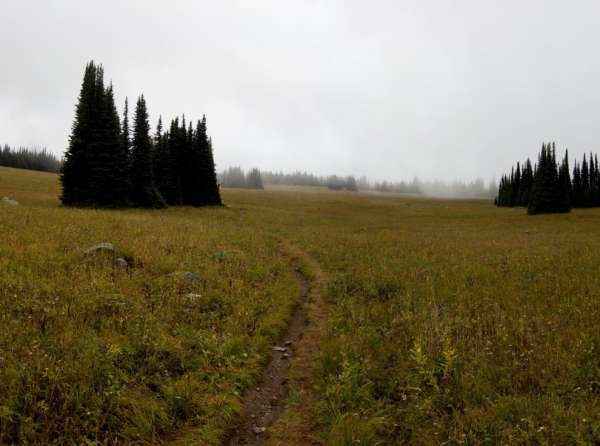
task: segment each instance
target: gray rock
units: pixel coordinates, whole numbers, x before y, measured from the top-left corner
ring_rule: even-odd
[[[84,256],[88,256],[100,254],[109,254],[114,255],[115,251],[114,246],[110,243],[105,242],[96,245],[89,248],[84,251]]]
[[[253,432],[257,435],[263,434],[266,430],[266,428],[264,427],[260,427],[256,426],[253,428]]]
[[[283,353],[287,351],[288,350],[284,347],[275,346],[277,347],[273,347],[272,350],[275,351],[279,352],[283,352]]]
[[[204,279],[197,274],[192,272],[186,271],[177,271],[179,272],[174,272],[167,275],[169,277],[178,280],[180,280],[185,283],[191,285],[196,285],[204,283]]]
[[[117,268],[122,269],[128,269],[130,266],[126,259],[122,257],[118,257],[114,262],[114,266]]]
[[[8,205],[13,206],[18,206],[19,204],[20,203],[15,200],[11,199],[10,198],[5,196],[5,197],[2,198],[2,202]]]

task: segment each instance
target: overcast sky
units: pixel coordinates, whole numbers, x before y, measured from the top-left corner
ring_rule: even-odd
[[[183,113],[194,120],[206,113],[218,170],[231,165],[288,171],[297,169],[320,173],[365,175],[374,179],[432,178],[450,179],[500,176],[516,160],[536,154],[543,140],[553,140],[578,155],[583,151],[600,151],[600,3],[596,0],[369,0],[269,0],[171,1],[0,0],[0,144],[46,146],[59,155],[66,148],[85,63],[92,59],[104,65],[106,78],[113,81],[120,110],[125,96],[146,95],[153,127],[160,113],[166,121]]]

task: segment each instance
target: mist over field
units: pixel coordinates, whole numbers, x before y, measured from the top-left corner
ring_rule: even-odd
[[[153,127],[160,112],[166,120],[184,113],[192,118],[206,112],[215,145],[215,160],[219,171],[230,166],[289,172],[300,170],[320,175],[366,176],[372,181],[410,181],[415,176],[424,181],[465,181],[498,179],[518,158],[535,157],[543,141],[554,141],[580,158],[583,152],[598,149],[596,104],[600,101],[600,59],[591,55],[600,53],[599,3],[589,0],[567,3],[559,1],[406,1],[379,0],[368,4],[355,0],[284,2],[271,0],[214,2],[179,0],[166,5],[158,0],[118,2],[114,0],[93,3],[67,0],[43,3],[29,0],[4,3],[0,23],[0,53],[6,62],[0,73],[0,144],[46,147],[59,156],[66,147],[84,64],[92,58],[106,66],[108,79],[114,81],[117,107],[121,112],[125,95],[132,99],[144,92]]]

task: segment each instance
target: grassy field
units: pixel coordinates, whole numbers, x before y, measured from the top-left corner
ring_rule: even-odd
[[[167,444],[190,430],[197,444],[219,444],[238,419],[244,391],[256,381],[274,340],[283,332],[299,291],[284,251],[285,243],[307,253],[323,271],[328,311],[322,334],[310,338],[321,347],[310,383],[317,396],[303,410],[313,414],[318,423],[313,433],[328,445],[441,444],[455,445],[502,444],[600,444],[600,229],[600,210],[577,210],[570,214],[528,217],[522,209],[498,209],[484,201],[450,201],[326,192],[224,190],[225,208],[109,211],[66,209],[57,204],[57,178],[53,175],[0,168],[0,195],[16,198],[22,206],[0,205],[0,307],[0,444]],[[106,240],[143,264],[129,272],[116,271],[110,262],[82,258],[83,249]],[[194,271],[206,279],[203,285],[192,289],[165,276],[172,271]],[[191,291],[201,296],[192,300],[185,297]]]

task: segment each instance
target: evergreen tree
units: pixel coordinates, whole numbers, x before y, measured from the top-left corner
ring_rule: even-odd
[[[572,188],[569,165],[568,158],[568,151],[567,149],[565,156],[559,169],[558,179],[560,191],[559,199],[557,203],[557,212],[570,212],[572,205]]]
[[[96,205],[111,207],[119,207],[128,205],[129,183],[128,157],[123,147],[121,126],[114,100],[113,88],[112,84],[104,91],[105,105],[103,112],[102,135],[98,144],[99,150],[94,171],[97,178],[97,193]]]
[[[133,205],[138,207],[161,208],[166,206],[165,200],[155,186],[153,175],[152,156],[152,144],[149,133],[149,125],[146,104],[143,94],[137,101],[134,124],[134,132],[132,154],[131,177],[132,181],[131,200]]]
[[[564,212],[559,205],[562,194],[558,179],[558,174],[555,161],[555,150],[554,145],[544,144],[540,154],[534,180],[528,211],[529,214],[534,214],[554,212]]]
[[[527,159],[524,167],[519,195],[518,206],[527,207],[529,203],[530,196],[533,183],[533,171],[531,161]]]
[[[159,191],[169,205],[175,205],[180,204],[178,191],[176,162],[171,149],[171,134],[168,132],[160,136],[157,145],[155,163],[156,184]]]
[[[222,203],[218,186],[213,154],[212,141],[208,136],[207,131],[207,125],[206,116],[203,116],[202,120],[197,122],[195,137],[195,142],[197,174],[201,181],[198,187],[198,193],[200,196],[199,203],[203,205],[221,205]]]
[[[264,189],[260,170],[256,168],[252,168],[248,173],[246,179],[247,187],[251,189]]]
[[[581,204],[579,204],[583,207],[589,207],[590,203],[590,184],[589,167],[586,159],[586,155],[584,152],[581,168],[582,197]]]
[[[511,207],[518,206],[519,204],[518,200],[519,198],[521,182],[521,171],[520,164],[521,163],[517,162],[517,166],[512,183],[511,188]]]
[[[131,156],[130,150],[131,146],[130,134],[129,121],[129,116],[128,99],[126,96],[125,100],[123,117],[121,139],[121,145],[127,159],[127,163],[129,164]]]
[[[574,166],[573,172],[572,187],[572,203],[573,207],[581,207],[583,203],[583,189],[581,171],[580,165],[575,161]]]
[[[69,142],[61,172],[62,193],[61,200],[64,205],[87,205],[91,204],[90,194],[93,187],[89,180],[93,164],[91,146],[93,142],[96,111],[95,107],[97,68],[93,61],[87,64],[77,106]]]

